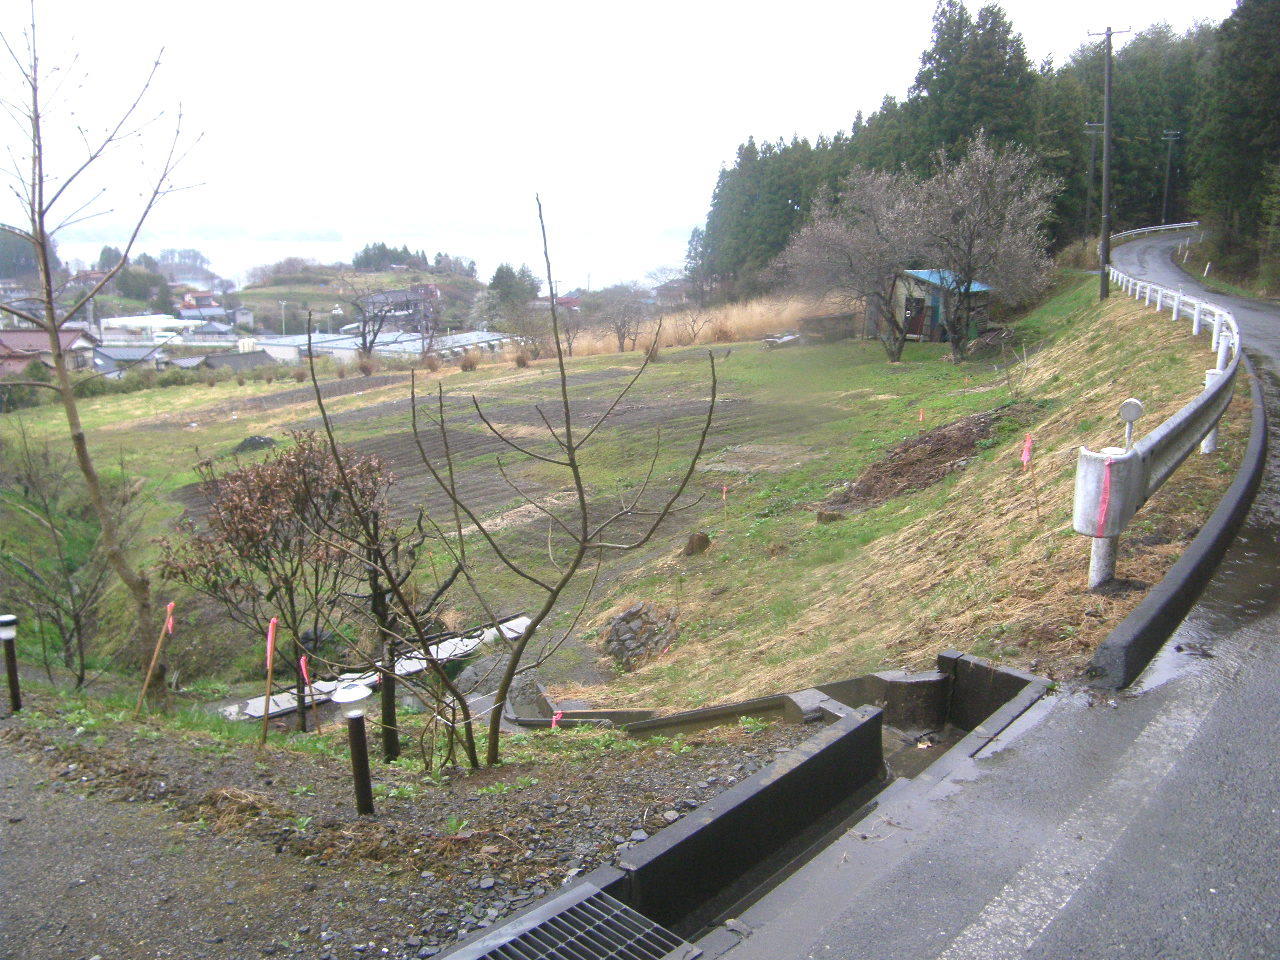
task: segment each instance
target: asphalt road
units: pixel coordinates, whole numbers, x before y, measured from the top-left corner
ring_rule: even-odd
[[[1069,689],[1049,698],[1003,735],[996,747],[951,778],[933,783],[929,797],[885,806],[741,915],[737,929],[751,932],[724,955],[731,960],[784,960],[788,958],[968,958],[1124,958],[1205,960],[1280,956],[1280,762],[1274,736],[1280,725],[1280,461],[1273,441],[1263,484],[1239,538],[1174,638],[1134,687],[1115,697]],[[1200,295],[1231,306],[1266,382],[1272,438],[1280,437],[1280,308],[1202,291]],[[1200,287],[1168,261],[1176,236],[1131,241],[1113,252],[1119,269],[1195,293]],[[1208,656],[1176,652],[1174,644],[1188,644]]]

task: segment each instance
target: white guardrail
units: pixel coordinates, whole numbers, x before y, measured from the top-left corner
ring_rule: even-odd
[[[1126,294],[1154,307],[1158,311],[1169,310],[1173,320],[1190,319],[1193,335],[1199,335],[1208,325],[1212,332],[1211,346],[1216,356],[1215,368],[1206,372],[1204,390],[1170,418],[1130,445],[1131,426],[1142,408],[1136,401],[1125,401],[1120,416],[1128,422],[1125,447],[1108,447],[1096,452],[1081,446],[1077,465],[1072,526],[1077,533],[1093,538],[1088,584],[1091,590],[1114,578],[1116,540],[1136,513],[1199,444],[1202,454],[1216,450],[1217,423],[1230,402],[1241,358],[1239,329],[1232,314],[1217,304],[1189,297],[1182,292],[1128,275],[1108,266],[1110,280]],[[1131,230],[1112,236],[1112,240],[1144,234],[1198,227],[1195,222]]]

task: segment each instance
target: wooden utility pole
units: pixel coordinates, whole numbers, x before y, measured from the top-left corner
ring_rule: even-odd
[[[1106,299],[1109,295],[1109,282],[1108,269],[1110,261],[1111,209],[1112,204],[1111,187],[1112,82],[1112,37],[1129,31],[1114,31],[1108,26],[1102,35],[1104,39],[1104,88],[1102,146],[1102,183],[1100,241],[1100,299]]]
[[[1168,142],[1168,148],[1164,184],[1161,219],[1160,224],[1164,225],[1168,223],[1168,207],[1170,188],[1173,146],[1175,141],[1181,138],[1182,132],[1174,130],[1165,130],[1161,138]]]

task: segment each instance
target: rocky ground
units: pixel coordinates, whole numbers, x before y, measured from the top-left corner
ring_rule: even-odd
[[[741,724],[680,739],[630,740],[613,731],[547,731],[510,738],[502,768],[430,781],[415,758],[375,767],[377,816],[354,815],[348,761],[337,737],[317,737],[307,749],[275,744],[264,749],[157,721],[131,722],[125,715],[91,711],[46,694],[30,698],[23,714],[0,721],[0,877],[7,892],[0,904],[0,960],[133,960],[270,956],[426,958],[529,903],[677,820],[813,732],[801,726]]]

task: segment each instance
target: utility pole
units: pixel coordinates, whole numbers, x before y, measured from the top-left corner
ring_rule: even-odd
[[[1086,191],[1086,200],[1084,208],[1084,226],[1081,235],[1087,239],[1089,231],[1088,223],[1092,222],[1093,210],[1096,157],[1098,142],[1098,135],[1101,131],[1103,125],[1099,122],[1085,122],[1084,129],[1090,141],[1090,147]]]
[[[1108,26],[1102,35],[1104,39],[1104,89],[1102,175],[1100,258],[1100,299],[1106,299],[1109,295],[1110,236],[1111,230],[1111,143],[1112,121],[1112,37],[1129,31],[1114,31]],[[1100,34],[1089,34],[1096,37]]]
[[[1173,146],[1175,141],[1181,138],[1182,132],[1174,130],[1165,130],[1161,138],[1168,142],[1168,148],[1164,184],[1161,219],[1161,226],[1168,223],[1168,206],[1170,187]]]

